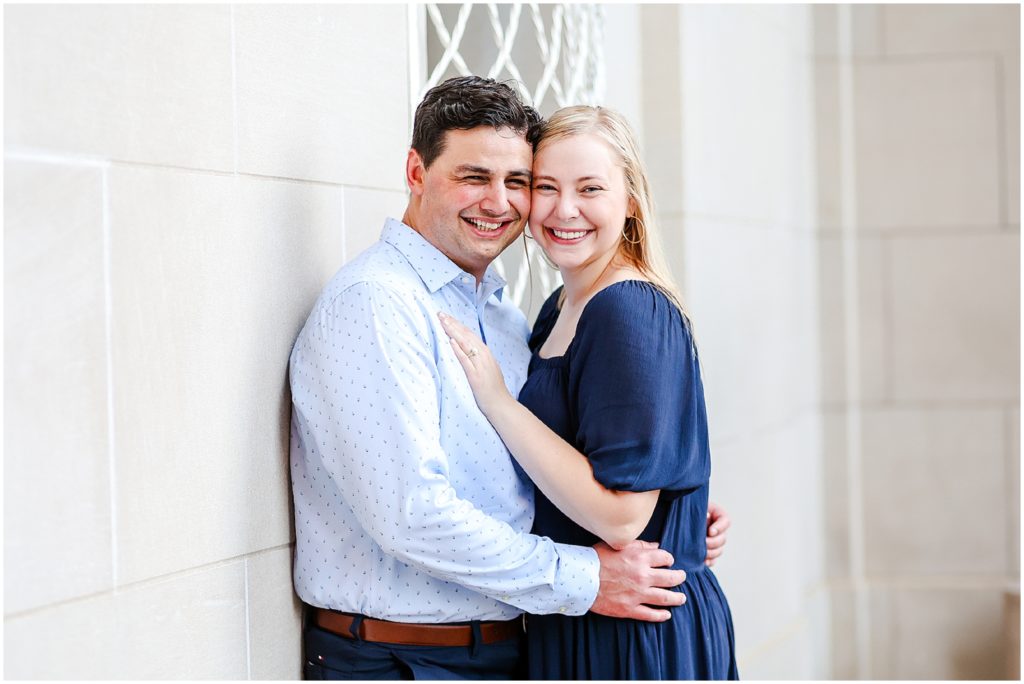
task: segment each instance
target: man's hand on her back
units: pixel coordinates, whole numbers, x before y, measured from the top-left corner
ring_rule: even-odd
[[[600,561],[600,586],[597,598],[591,608],[593,612],[612,617],[637,619],[652,622],[660,622],[670,619],[670,611],[649,607],[654,606],[676,607],[685,603],[685,594],[669,589],[683,583],[687,577],[685,571],[668,569],[674,560],[669,552],[659,549],[657,543],[636,540],[617,552],[603,542],[594,546]]]
[[[721,505],[709,501],[707,516],[706,558],[704,565],[713,566],[717,558],[722,555],[726,541],[726,532],[732,523],[727,512]]]

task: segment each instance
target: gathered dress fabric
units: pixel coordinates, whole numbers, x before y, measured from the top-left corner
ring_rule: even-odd
[[[527,621],[528,665],[530,679],[737,679],[732,618],[726,598],[711,569],[704,565],[710,458],[705,404],[698,358],[688,320],[658,288],[644,281],[629,280],[614,284],[595,294],[582,311],[573,340],[562,356],[543,358],[538,354],[558,318],[558,290],[544,304],[530,339],[531,357],[528,377],[518,399],[540,419],[590,460],[596,480],[613,491],[661,491],[652,518],[639,539],[657,542],[674,556],[674,568],[686,570],[687,580],[677,589],[686,594],[686,604],[671,609],[672,619],[659,624],[587,613],[581,616],[529,615]],[[566,517],[537,489],[534,533],[562,543],[593,545],[601,540]]]

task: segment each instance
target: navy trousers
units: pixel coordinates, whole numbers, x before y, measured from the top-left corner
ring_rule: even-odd
[[[434,680],[497,680],[524,679],[526,675],[522,637],[490,644],[479,641],[472,646],[460,647],[410,646],[374,642],[345,638],[326,631],[307,621],[304,630],[304,680],[373,680],[384,679],[407,680],[415,679]]]

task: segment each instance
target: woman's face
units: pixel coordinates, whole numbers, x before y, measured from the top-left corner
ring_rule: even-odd
[[[534,157],[532,201],[530,224],[532,234],[552,262],[562,271],[577,271],[595,264],[601,270],[614,257],[618,249],[629,205],[624,174],[611,147],[595,134],[579,134],[545,144]]]

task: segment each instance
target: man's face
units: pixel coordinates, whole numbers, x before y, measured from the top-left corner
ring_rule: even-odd
[[[532,161],[532,149],[523,136],[510,129],[483,126],[468,130],[447,131],[445,149],[426,170],[415,150],[410,153],[408,176],[411,192],[419,197],[419,208],[415,215],[415,229],[460,267],[480,280],[489,264],[513,241],[521,234],[530,212],[530,173]]]

